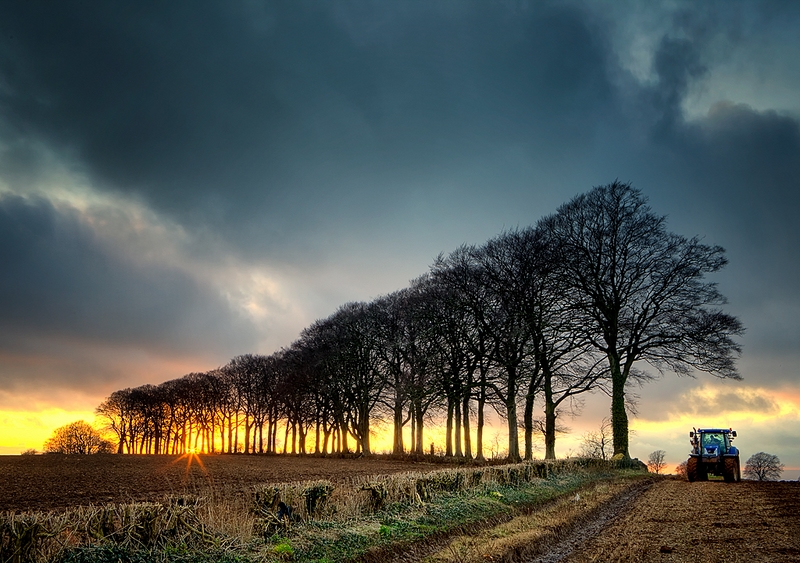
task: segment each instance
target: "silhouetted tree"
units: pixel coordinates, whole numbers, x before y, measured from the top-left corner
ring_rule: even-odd
[[[776,481],[780,479],[784,466],[780,461],[779,457],[775,455],[762,452],[758,452],[750,457],[747,461],[744,471],[744,475],[748,478],[760,481]]]
[[[627,184],[615,182],[578,196],[558,209],[556,214],[539,223],[558,243],[561,277],[560,286],[566,291],[575,291],[578,306],[593,323],[585,327],[592,344],[608,360],[611,385],[614,452],[629,457],[626,386],[631,379],[646,375],[635,369],[637,361],[644,361],[659,371],[670,370],[680,375],[691,375],[695,369],[724,378],[740,379],[734,364],[741,348],[732,338],[744,332],[740,321],[718,309],[726,302],[714,284],[704,281],[705,276],[722,268],[727,262],[722,247],[701,244],[698,238],[689,239],[667,231],[664,218],[651,211],[640,191]]]
[[[104,401],[96,408],[95,412],[99,417],[106,422],[105,429],[114,433],[117,438],[117,446],[116,453],[121,454],[131,450],[129,443],[129,430],[132,415],[130,398],[131,388],[115,391]]]
[[[648,458],[647,466],[650,472],[660,474],[662,470],[666,467],[665,457],[667,453],[663,450],[658,450],[651,452]]]
[[[594,389],[604,372],[599,366],[583,328],[586,322],[574,304],[574,296],[558,283],[559,257],[557,250],[558,241],[544,235],[541,228],[530,228],[508,231],[491,240],[483,247],[482,253],[492,258],[486,264],[485,273],[492,281],[496,291],[505,291],[520,313],[527,329],[528,355],[524,364],[527,368],[524,418],[525,438],[525,459],[532,459],[532,437],[534,429],[533,407],[536,396],[541,394],[544,400],[544,431],[546,459],[555,459],[556,418],[564,401],[571,401],[573,413],[577,406],[574,399],[581,394]]]
[[[379,402],[392,418],[393,437],[392,454],[404,454],[403,429],[411,417],[408,405],[410,398],[409,392],[410,372],[406,359],[408,355],[404,350],[413,344],[408,341],[409,310],[405,306],[404,289],[375,300],[368,308],[376,338],[376,352],[379,368],[383,374],[385,382],[384,392]]]
[[[49,453],[74,454],[82,454],[113,453],[114,449],[112,444],[106,440],[90,425],[84,421],[80,420],[61,427],[55,430],[53,434],[44,444],[44,450]]]
[[[484,413],[486,404],[490,402],[490,391],[498,373],[492,354],[499,339],[497,325],[493,323],[492,294],[483,274],[476,247],[464,245],[446,256],[440,255],[432,267],[428,287],[431,303],[429,309],[434,330],[431,341],[436,343],[431,356],[436,358],[432,365],[437,366],[436,383],[447,402],[446,443],[445,454],[451,455],[460,451],[461,426],[464,430],[465,448],[468,458],[471,450],[470,433],[470,401],[475,398],[477,417],[476,440],[476,458],[483,460],[483,447]]]
[[[412,452],[421,456],[426,443],[424,436],[424,428],[426,417],[440,406],[444,395],[440,383],[447,341],[446,332],[457,327],[462,337],[461,342],[469,346],[469,341],[463,340],[469,336],[469,330],[464,330],[463,323],[452,323],[453,317],[464,319],[466,312],[457,305],[453,289],[427,274],[412,281],[411,286],[405,291],[402,306],[405,317],[405,346],[401,349],[407,369],[406,391],[409,396],[412,444]],[[462,422],[465,429],[465,454],[470,456],[468,410],[465,404],[464,409],[467,414]],[[468,393],[463,400],[468,403]],[[454,430],[452,423],[447,427]]]

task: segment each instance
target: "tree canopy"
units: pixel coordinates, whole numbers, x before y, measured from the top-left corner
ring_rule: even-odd
[[[46,453],[79,454],[84,455],[102,453],[110,453],[114,450],[112,444],[103,438],[100,433],[85,421],[80,420],[61,427],[55,430],[53,434],[44,444],[44,449]]]

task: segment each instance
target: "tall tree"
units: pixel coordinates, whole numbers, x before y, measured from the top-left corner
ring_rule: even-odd
[[[470,431],[470,400],[475,397],[477,418],[476,433],[476,457],[480,460],[484,459],[483,448],[484,411],[494,379],[490,374],[494,375],[498,370],[490,371],[492,367],[492,356],[497,340],[497,326],[493,321],[492,296],[482,272],[482,267],[477,258],[479,252],[476,247],[464,245],[446,256],[440,255],[431,268],[429,291],[432,297],[430,309],[440,356],[438,364],[450,364],[450,369],[437,377],[438,385],[447,399],[448,405],[446,453],[452,453],[451,432],[453,425],[453,415],[460,411],[464,428],[465,449],[469,458],[471,448]],[[457,452],[460,433],[455,431]]]
[[[486,261],[485,275],[492,280],[492,286],[508,294],[507,299],[514,303],[527,329],[529,355],[525,361],[527,388],[524,392],[525,459],[532,459],[532,444],[535,427],[534,400],[539,394],[544,396],[544,434],[547,459],[555,459],[556,419],[562,403],[594,388],[602,374],[592,356],[592,351],[581,329],[582,319],[573,305],[570,293],[559,286],[556,275],[559,265],[554,239],[544,236],[541,229],[529,227],[508,231],[489,241],[483,248],[483,253],[492,259]]]
[[[637,361],[645,362],[660,372],[669,370],[681,375],[692,375],[696,369],[723,378],[740,379],[734,362],[742,350],[733,337],[744,333],[741,321],[719,309],[726,301],[714,284],[705,280],[706,275],[720,270],[727,262],[722,247],[702,244],[697,237],[689,239],[666,230],[665,217],[655,215],[638,189],[616,181],[578,196],[558,209],[557,213],[542,220],[540,226],[557,239],[561,269],[560,285],[566,290],[575,289],[579,307],[592,322],[586,326],[589,341],[608,360],[612,399],[611,407],[614,453],[629,457],[626,383],[644,373],[635,369]]]
[[[117,438],[117,444],[116,453],[121,454],[126,451],[130,452],[132,447],[129,442],[129,429],[131,422],[131,403],[130,399],[131,389],[126,387],[126,389],[115,391],[104,401],[97,407],[94,413],[106,421],[105,429],[114,433]]]

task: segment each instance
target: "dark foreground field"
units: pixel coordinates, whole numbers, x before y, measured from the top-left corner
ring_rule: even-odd
[[[723,563],[728,562],[800,562],[800,482],[763,482],[745,481],[729,484],[717,481],[689,483],[682,480],[665,480],[657,483],[638,498],[628,510],[561,561],[565,563],[585,563],[599,561]]]
[[[641,563],[701,563],[800,562],[800,482],[763,482],[745,481],[729,484],[718,481],[690,483],[679,479],[658,479],[651,482],[643,482],[620,493],[611,486],[603,493],[603,485],[595,485],[594,490],[584,490],[569,500],[551,504],[502,524],[452,539],[425,563],[484,563],[489,560],[509,563],[605,563],[612,562]]]
[[[103,455],[83,456],[39,455],[35,456],[0,456],[0,511],[50,510],[90,504],[117,503],[160,500],[164,495],[188,492],[202,496],[250,494],[252,486],[258,484],[326,479],[336,483],[353,477],[409,471],[426,471],[439,467],[433,464],[376,459],[307,458],[274,456],[214,455],[193,456]]]

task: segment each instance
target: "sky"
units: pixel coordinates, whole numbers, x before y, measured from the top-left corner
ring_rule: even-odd
[[[661,448],[672,465],[686,458],[691,426],[734,426],[744,458],[760,450],[780,456],[791,479],[800,476],[800,153],[800,4],[790,1],[560,1],[242,1],[232,2],[7,2],[0,5],[0,455],[39,447],[57,425],[92,416],[93,409],[114,390],[212,369],[243,353],[271,353],[295,340],[303,328],[349,301],[366,301],[401,288],[428,269],[436,256],[466,243],[480,244],[506,229],[531,225],[576,195],[618,179],[640,189],[671,231],[725,247],[730,264],[712,279],[729,301],[726,310],[745,324],[739,382],[667,374],[631,392],[639,396],[630,449],[640,459]],[[598,427],[609,406],[606,396],[587,396],[581,417],[566,421],[572,432],[558,439],[558,455],[576,452],[582,434]]]

